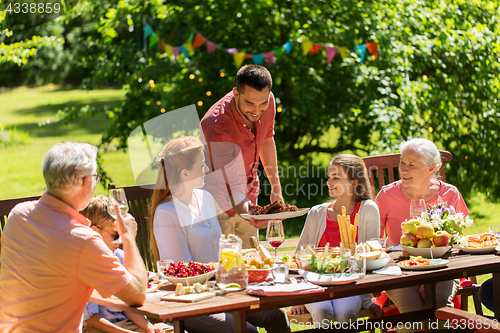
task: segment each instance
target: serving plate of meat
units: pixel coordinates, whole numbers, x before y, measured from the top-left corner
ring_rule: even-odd
[[[286,205],[280,201],[275,201],[270,204],[263,207],[257,205],[249,204],[249,214],[241,214],[242,218],[249,220],[253,218],[256,220],[283,219],[296,217],[304,215],[311,209],[309,208],[304,208],[300,209],[293,205]]]

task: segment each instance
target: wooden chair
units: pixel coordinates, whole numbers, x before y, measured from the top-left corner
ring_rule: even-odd
[[[40,196],[34,196],[30,197],[16,198],[10,199],[0,200],[0,237],[2,233],[9,214],[12,209],[13,208],[18,204],[22,202],[30,201],[39,200]]]
[[[137,186],[128,186],[123,188],[127,198],[129,208],[129,212],[136,220],[138,227],[136,239],[137,245],[146,266],[147,270],[156,272],[156,266],[151,255],[149,245],[149,232],[148,227],[149,203],[153,192],[152,188],[148,188]],[[110,183],[107,190],[116,188],[115,183]]]
[[[398,169],[400,157],[399,153],[393,154],[375,156],[364,157],[363,160],[368,170],[369,178],[375,193],[378,193],[382,187],[399,179],[399,173]],[[472,286],[464,288],[460,288],[457,295],[461,295],[461,308],[467,311],[468,307],[468,297],[473,295],[473,299],[476,313],[482,315],[482,307],[478,296],[479,286],[477,284],[476,277],[469,277],[473,284]],[[452,160],[452,154],[447,151],[440,151],[441,157],[443,163],[440,169],[440,178],[442,181],[446,181],[444,163]]]
[[[435,317],[438,319],[447,321],[450,323],[466,323],[467,328],[471,331],[480,332],[500,332],[500,326],[497,320],[492,320],[492,319],[475,314],[459,309],[444,307],[445,308],[440,308],[435,311]],[[455,329],[450,328],[449,331],[455,331]]]

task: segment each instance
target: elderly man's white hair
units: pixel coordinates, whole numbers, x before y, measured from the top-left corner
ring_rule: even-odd
[[[429,168],[434,162],[435,166],[434,172],[436,178],[439,178],[439,174],[442,163],[441,156],[439,151],[436,145],[431,141],[427,139],[421,138],[414,138],[400,144],[400,152],[402,153],[406,148],[413,149],[422,156],[424,164]]]
[[[63,142],[65,143],[58,143],[51,147],[43,159],[43,174],[47,189],[69,192],[75,187],[81,184],[83,177],[95,174],[97,169],[97,148],[87,143]]]

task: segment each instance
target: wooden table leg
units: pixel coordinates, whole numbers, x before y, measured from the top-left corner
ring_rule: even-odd
[[[494,316],[496,319],[500,319],[500,272],[493,272],[493,285],[494,305]]]
[[[246,311],[243,310],[239,311],[234,311],[232,312],[233,318],[233,332],[236,333],[246,333],[246,317],[245,312]]]
[[[185,329],[184,321],[183,320],[179,320],[177,321],[173,321],[174,329],[174,333],[184,333]]]

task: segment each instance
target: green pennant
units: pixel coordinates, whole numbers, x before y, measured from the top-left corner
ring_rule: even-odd
[[[151,47],[157,44],[157,43],[159,39],[158,35],[155,33],[154,33],[150,36],[149,47]]]
[[[187,41],[189,44],[193,44],[194,36],[195,36],[195,32],[193,31],[190,35]]]
[[[279,57],[284,54],[285,51],[283,47],[281,47],[272,51],[274,52],[274,53],[276,57]]]

